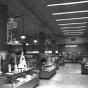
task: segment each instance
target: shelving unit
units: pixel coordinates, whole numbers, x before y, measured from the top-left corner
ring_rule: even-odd
[[[26,54],[25,56],[28,67],[37,66],[37,64],[39,61],[39,54],[33,53],[35,54]],[[18,60],[20,57],[20,55],[17,55]]]

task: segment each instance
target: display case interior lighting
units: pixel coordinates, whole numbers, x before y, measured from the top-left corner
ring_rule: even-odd
[[[59,6],[62,5],[60,6],[64,5],[68,5],[79,4],[84,3],[88,3],[88,0],[84,1],[72,2],[62,3],[52,4],[46,5],[49,6]]]
[[[61,19],[56,19],[56,21],[61,21],[72,20],[77,20],[84,19],[88,19],[88,17],[79,17],[77,18],[73,18]]]
[[[61,26],[68,25],[72,25],[83,24],[87,24],[87,22],[81,22],[77,23],[70,23],[62,24],[57,24],[59,25],[63,25]]]
[[[65,32],[76,31],[74,32],[84,31],[86,29],[78,29],[74,30],[64,30],[61,32]]]
[[[67,45],[64,47],[77,47],[79,45]]]
[[[75,29],[79,28],[83,28],[87,26],[78,26],[76,27],[63,27],[59,29],[66,29],[77,28]]]
[[[52,13],[52,15],[58,15],[69,14],[80,13],[88,12],[88,10],[84,10],[82,11],[76,11],[66,12],[56,13]]]

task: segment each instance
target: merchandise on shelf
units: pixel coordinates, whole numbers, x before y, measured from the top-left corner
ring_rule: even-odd
[[[22,69],[22,71],[27,68],[26,59],[25,61],[25,56],[23,55],[23,51],[20,58],[20,61],[18,65],[18,70],[21,71]]]

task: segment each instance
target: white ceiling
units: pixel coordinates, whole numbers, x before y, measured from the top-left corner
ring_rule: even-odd
[[[45,29],[44,31],[50,35],[52,36],[56,36],[63,35],[62,33],[62,29],[59,28],[64,27],[68,27],[66,26],[61,26],[57,24],[66,23],[81,22],[88,22],[88,20],[88,19],[77,20],[63,21],[59,21],[57,22],[54,20],[59,19],[73,18],[77,17],[75,18],[82,17],[86,17],[88,16],[88,12],[84,13],[77,13],[71,14],[59,15],[53,16],[52,13],[59,13],[64,12],[77,11],[88,10],[88,3],[80,4],[73,5],[59,6],[47,7],[48,4],[66,3],[67,2],[82,1],[84,1],[82,0],[10,0],[10,6],[11,6],[15,8],[15,15],[24,14],[25,22],[24,26],[25,28],[25,34],[28,33],[30,34],[28,35],[34,35],[35,28],[36,26],[37,31],[37,35],[38,35],[40,28],[40,27],[44,27]],[[18,28],[19,34],[21,34],[22,28],[23,27],[22,24],[22,18],[19,18],[18,21]],[[82,26],[86,26],[84,33],[85,34],[83,35],[88,34],[88,23],[87,24],[79,25]],[[72,25],[75,27],[80,26],[78,25]],[[10,9],[12,9],[11,7]],[[85,1],[87,0],[84,0]]]

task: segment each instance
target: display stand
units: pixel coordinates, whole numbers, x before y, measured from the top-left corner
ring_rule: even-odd
[[[84,74],[88,74],[88,64],[87,66],[85,62],[82,62],[81,65],[81,73]]]
[[[86,58],[83,58],[83,62],[81,62],[81,73],[84,74],[88,74],[88,57],[84,57]]]
[[[59,68],[59,60],[56,60],[56,70],[60,69]]]
[[[51,78],[56,72],[56,64],[54,63],[50,64],[49,64],[42,66],[42,67],[40,71],[40,78]]]
[[[7,79],[6,79],[6,83],[2,85],[1,88],[33,88],[39,84],[39,70],[37,68],[31,68],[31,69],[29,69],[22,72],[14,73],[15,72],[7,73],[7,74],[2,74],[2,75],[0,75],[0,81],[2,76],[6,77]],[[20,78],[20,79],[19,78]],[[18,80],[19,79],[19,80]]]
[[[59,61],[59,66],[64,66],[65,64],[66,63],[62,60],[63,61]]]

